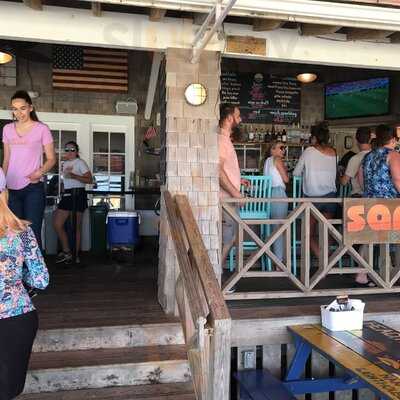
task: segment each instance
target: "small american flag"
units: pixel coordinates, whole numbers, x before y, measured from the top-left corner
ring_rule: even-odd
[[[116,92],[128,92],[128,52],[121,50],[94,48],[86,48],[71,46],[58,45],[53,47],[53,88],[60,89],[86,90]]]

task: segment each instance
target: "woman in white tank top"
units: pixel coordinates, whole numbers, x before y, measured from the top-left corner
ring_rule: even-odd
[[[283,159],[285,152],[285,144],[281,142],[273,142],[270,147],[266,155],[267,157],[264,166],[264,175],[272,177],[272,188],[271,197],[276,198],[286,198],[286,185],[289,181],[287,170],[284,164]],[[271,219],[284,219],[287,217],[288,207],[288,203],[271,203]],[[279,260],[284,261],[284,243],[285,245],[283,234],[273,243],[273,251]],[[276,228],[280,225],[273,225],[272,229]]]
[[[301,156],[293,172],[293,176],[302,176],[303,182],[303,191],[304,197],[329,198],[336,198],[336,170],[337,166],[336,151],[329,145],[329,130],[325,123],[321,123],[314,127],[311,133],[315,144],[307,148]],[[318,227],[317,220],[314,218],[310,218],[310,247],[315,257],[319,258]],[[336,213],[337,203],[313,203],[313,205],[328,219],[333,218]]]

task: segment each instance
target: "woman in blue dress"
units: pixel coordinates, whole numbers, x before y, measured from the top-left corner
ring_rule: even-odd
[[[376,141],[377,147],[364,157],[359,173],[359,180],[364,193],[364,197],[371,198],[382,198],[391,199],[398,198],[400,194],[400,154],[394,150],[399,140],[398,139],[394,129],[386,125],[379,125],[376,129]],[[356,283],[361,286],[376,286],[368,277],[366,273],[359,273],[356,277]],[[366,246],[362,246],[360,253],[366,259]],[[396,258],[398,259],[399,248],[396,248]]]
[[[0,167],[0,400],[12,400],[23,391],[28,365],[33,343],[38,327],[38,319],[37,314],[24,284],[32,288],[43,289],[47,287],[49,279],[48,272],[34,234],[28,223],[17,218],[8,207],[8,193],[4,173]]]

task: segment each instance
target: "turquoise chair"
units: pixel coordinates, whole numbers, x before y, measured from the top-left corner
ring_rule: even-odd
[[[350,183],[349,183],[345,185],[340,185],[339,188],[339,197],[342,198],[346,198],[351,197],[351,192],[352,188]]]
[[[296,219],[292,225],[292,272],[296,277],[297,273],[297,247],[301,245],[301,241],[297,239],[297,224]],[[302,197],[302,176],[293,176],[292,189],[292,198],[298,198]],[[293,202],[293,209],[295,209],[298,203]]]
[[[242,178],[250,182],[249,188],[243,185],[241,187],[241,193],[249,197],[256,198],[270,198],[272,189],[272,178],[269,176],[255,176],[242,176]],[[239,214],[242,219],[270,219],[270,209],[271,207],[270,203],[266,203],[249,202],[239,209]],[[271,260],[264,255],[263,255],[261,259],[262,270],[265,270],[267,263],[267,269],[271,271]],[[261,238],[265,239],[270,233],[270,225],[261,225],[260,230]],[[235,247],[233,247],[229,254],[229,269],[232,273],[234,269],[234,261]],[[243,241],[243,250],[253,250],[257,248],[257,245],[252,241]]]

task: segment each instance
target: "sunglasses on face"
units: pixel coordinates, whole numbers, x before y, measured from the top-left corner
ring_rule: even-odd
[[[278,149],[282,151],[286,150],[285,149],[285,147],[283,146],[279,146]]]
[[[65,148],[64,151],[67,152],[76,152],[76,149],[74,148]]]

